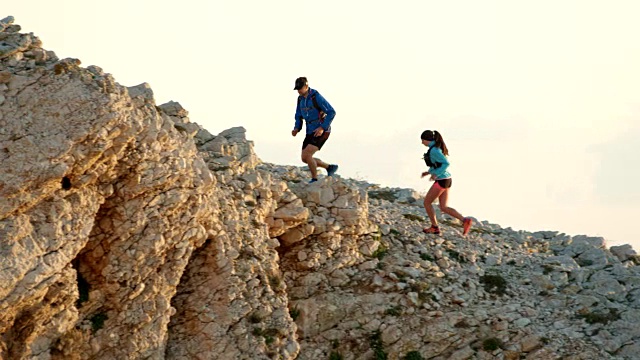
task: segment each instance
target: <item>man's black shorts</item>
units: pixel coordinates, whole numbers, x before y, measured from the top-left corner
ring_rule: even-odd
[[[312,134],[307,134],[303,142],[302,149],[304,150],[307,145],[310,144],[315,146],[319,149],[321,149],[324,144],[330,136],[330,132],[324,132],[321,136],[317,137],[315,137],[312,132]]]

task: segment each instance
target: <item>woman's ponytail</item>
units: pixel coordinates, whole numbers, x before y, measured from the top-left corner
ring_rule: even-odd
[[[434,130],[434,134],[435,146],[439,147],[442,151],[445,156],[449,155],[448,154],[448,150],[444,141],[440,133],[439,132]]]

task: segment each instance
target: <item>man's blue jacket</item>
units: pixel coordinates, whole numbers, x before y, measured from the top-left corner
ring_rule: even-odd
[[[322,127],[325,132],[330,132],[331,130],[330,126],[336,114],[335,110],[319,92],[310,88],[306,97],[300,95],[298,98],[295,116],[295,122],[294,129],[301,130],[302,128],[302,120],[304,119],[306,123],[306,134],[312,134],[318,127]],[[326,116],[322,120],[320,117],[320,113],[315,107],[313,103],[312,96],[314,96],[318,105]]]

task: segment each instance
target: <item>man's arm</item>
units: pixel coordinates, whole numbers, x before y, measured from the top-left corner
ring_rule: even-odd
[[[330,126],[330,125],[336,114],[336,112],[332,106],[329,103],[321,94],[317,93],[316,98],[318,105],[321,109],[326,115],[323,122],[322,122],[321,126],[323,130],[327,130]]]
[[[302,128],[302,114],[300,110],[300,101],[298,98],[295,115],[294,131],[300,131]]]

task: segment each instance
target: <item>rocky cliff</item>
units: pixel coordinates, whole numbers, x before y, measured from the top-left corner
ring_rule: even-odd
[[[43,49],[37,36],[23,33],[10,16],[0,21],[0,328],[0,359],[565,359],[635,359],[640,351],[640,259],[629,246],[607,248],[603,238],[565,235],[550,231],[532,233],[511,230],[483,221],[464,239],[458,224],[439,213],[444,233],[438,237],[421,233],[425,218],[418,195],[413,190],[381,188],[365,182],[335,177],[307,185],[305,170],[261,162],[242,128],[227,129],[216,136],[189,120],[187,111],[174,101],[157,107],[148,84],[124,88],[97,66],[81,67],[79,59],[58,59],[54,53]]]

